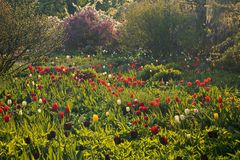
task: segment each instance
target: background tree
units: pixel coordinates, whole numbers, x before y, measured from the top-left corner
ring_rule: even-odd
[[[0,0],[0,39],[0,76],[2,76],[10,71],[15,72],[21,69],[30,63],[39,62],[43,57],[62,45],[63,38],[63,34],[62,27],[58,19],[37,14],[37,10],[36,5],[34,0],[12,0],[7,2],[6,0]]]

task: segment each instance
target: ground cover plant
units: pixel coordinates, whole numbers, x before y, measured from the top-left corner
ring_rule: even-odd
[[[0,99],[1,103],[0,114],[1,134],[0,157],[4,159],[109,159],[137,159],[144,158],[151,159],[155,158],[166,159],[238,159],[239,153],[239,116],[240,108],[239,90],[229,87],[223,88],[215,85],[219,80],[214,77],[205,77],[188,81],[184,76],[179,79],[155,80],[149,79],[145,81],[136,77],[150,66],[137,66],[133,64],[124,69],[120,66],[97,64],[82,69],[78,67],[36,66],[29,66],[25,76],[19,76],[12,79],[11,85],[7,83],[1,85]],[[118,71],[113,71],[113,67],[117,67]],[[64,61],[70,60],[67,55]],[[158,66],[151,65],[157,69]]]

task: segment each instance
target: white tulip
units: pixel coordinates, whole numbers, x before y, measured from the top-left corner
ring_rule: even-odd
[[[119,98],[117,101],[118,106],[119,105],[121,105],[121,100]]]
[[[25,107],[27,106],[27,102],[26,101],[22,101],[22,106]]]
[[[112,84],[108,83],[107,82],[107,86],[110,86]]]
[[[130,112],[130,107],[126,107],[126,111],[129,112]]]
[[[190,110],[189,109],[185,109],[184,111],[187,116],[190,112]]]
[[[10,105],[12,104],[12,100],[10,99],[8,99],[7,104]]]
[[[41,104],[43,103],[43,102],[41,98],[39,100],[40,105]]]
[[[108,78],[111,79],[112,77],[111,73],[110,75],[109,73]]]
[[[106,116],[109,116],[109,112],[106,112]]]
[[[71,57],[72,56],[68,55],[67,54],[66,59],[70,59]]]
[[[180,123],[179,115],[177,115],[175,116],[174,117],[176,123]]]
[[[180,119],[183,120],[185,119],[185,116],[184,115],[180,115]]]
[[[35,84],[35,82],[33,80],[32,83],[33,87]]]
[[[29,77],[32,77],[32,74],[29,74]]]
[[[41,113],[41,109],[36,110],[39,112],[37,113]]]

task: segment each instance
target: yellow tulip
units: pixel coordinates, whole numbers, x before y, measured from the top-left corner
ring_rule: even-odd
[[[215,112],[214,115],[214,119],[217,120],[218,120],[219,116],[218,113]]]
[[[93,122],[98,122],[99,118],[97,114],[94,114],[92,118]]]

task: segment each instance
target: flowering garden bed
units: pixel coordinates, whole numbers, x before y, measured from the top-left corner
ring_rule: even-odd
[[[240,155],[240,105],[239,90],[215,85],[218,80],[213,77],[208,77],[187,81],[184,76],[180,79],[174,79],[167,81],[160,80],[152,82],[151,79],[144,81],[137,78],[144,68],[131,65],[123,70],[119,66],[117,70],[112,70],[112,66],[97,65],[85,70],[72,67],[50,67],[30,66],[26,77],[18,77],[0,87],[0,159],[119,159],[205,159],[238,159]]]

